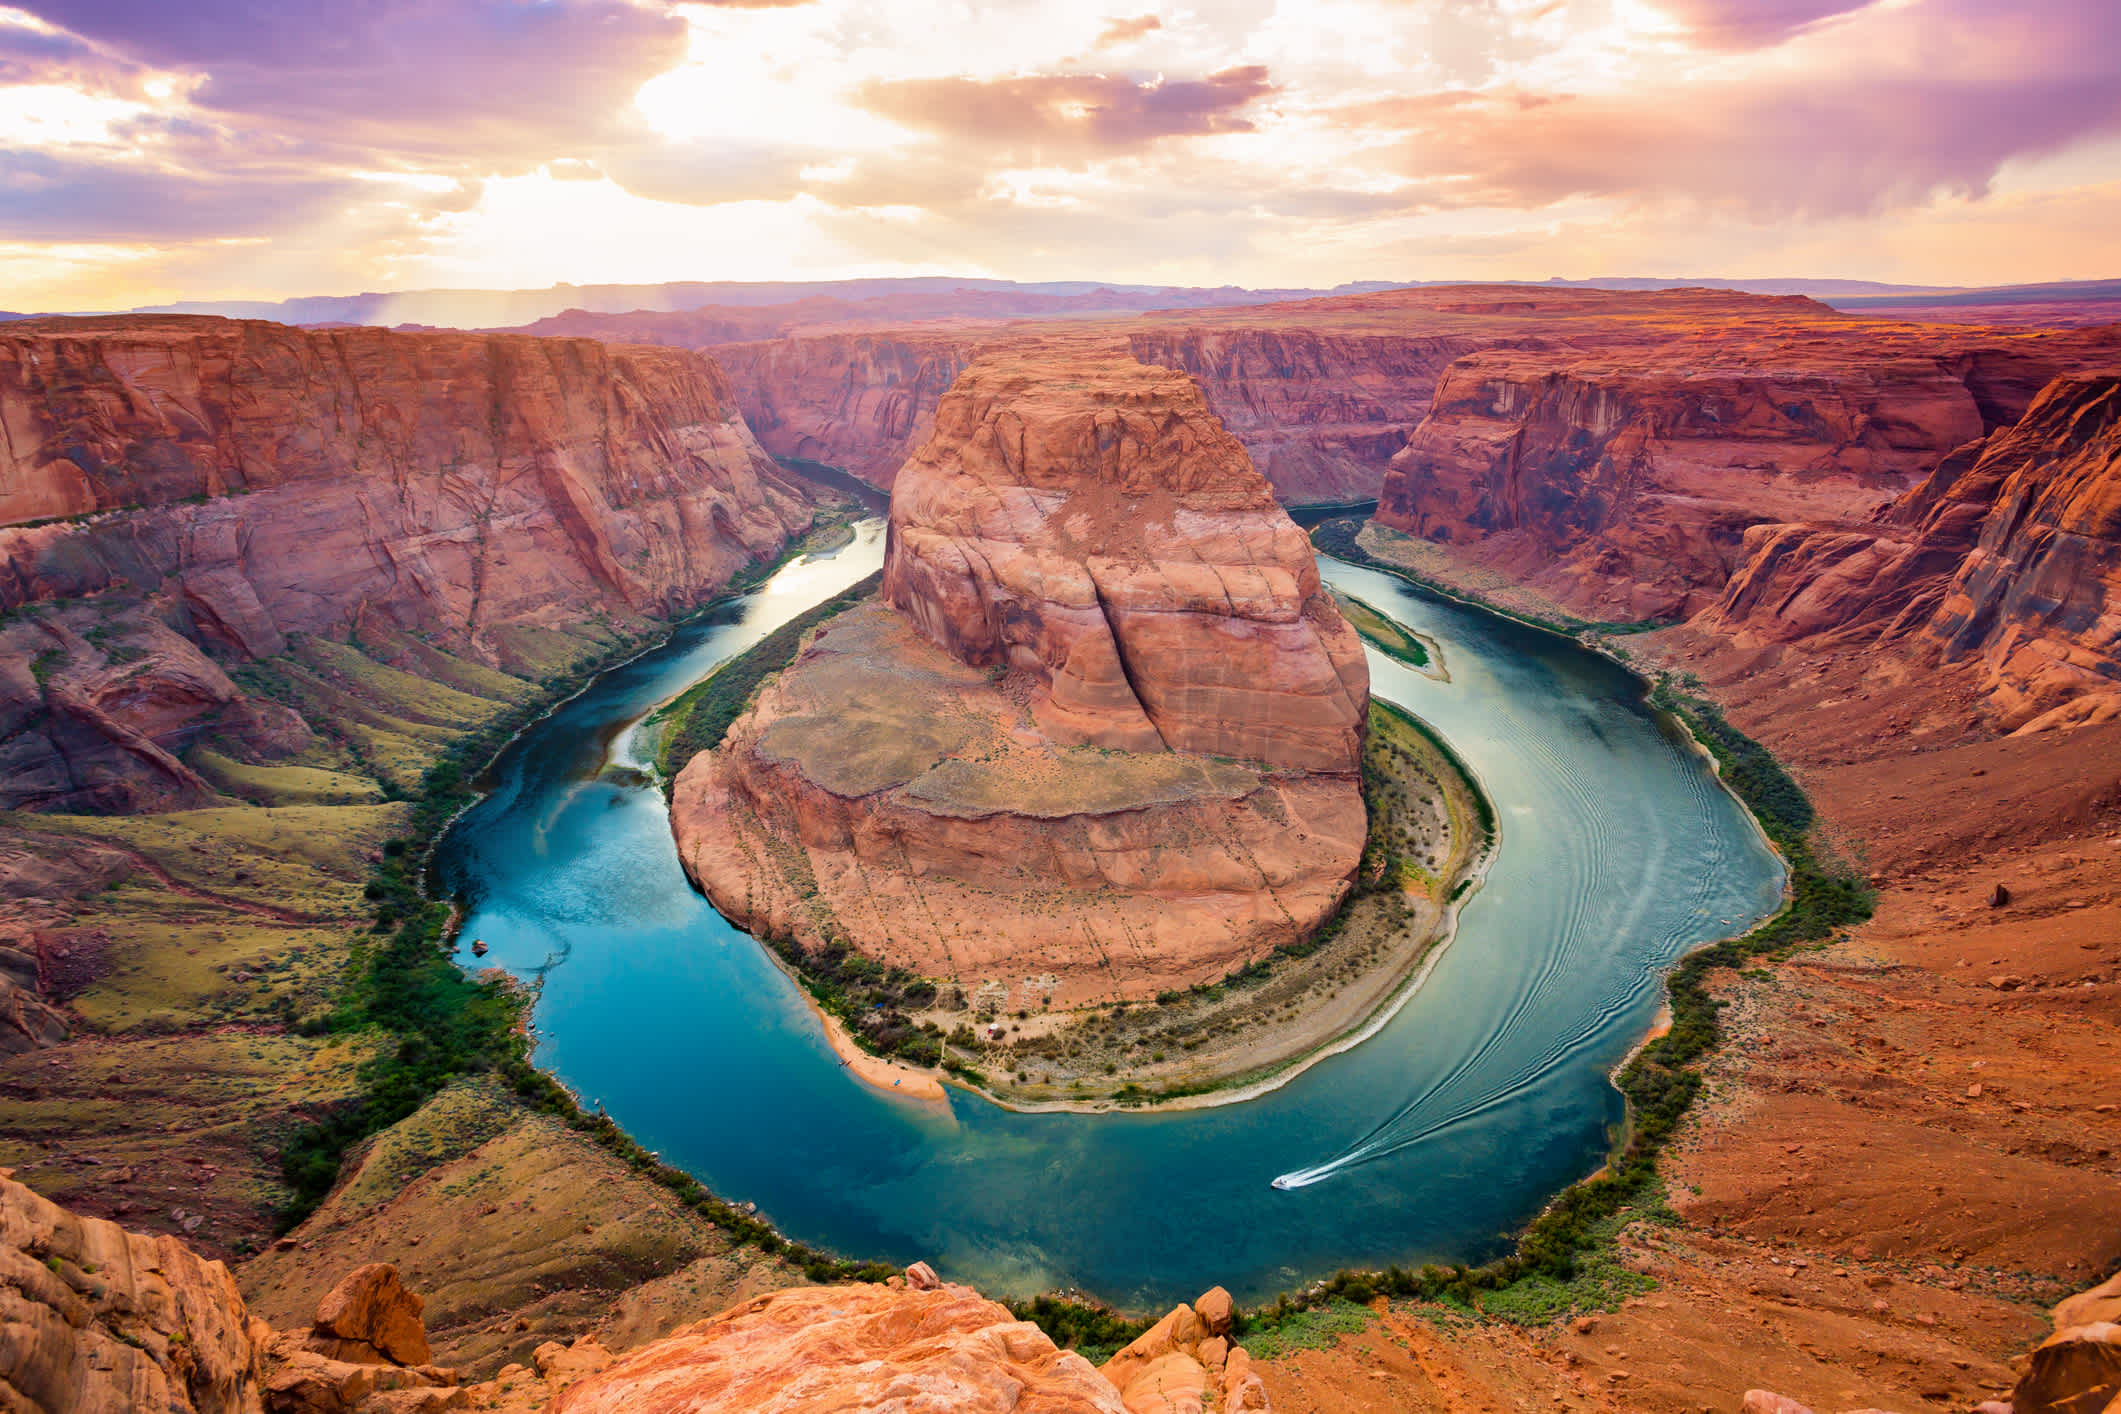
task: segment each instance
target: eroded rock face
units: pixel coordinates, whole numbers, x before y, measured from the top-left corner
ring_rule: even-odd
[[[0,607],[25,611],[0,630],[0,796],[7,807],[133,810],[186,804],[213,793],[175,759],[210,722],[271,738],[302,730],[243,698],[219,663],[281,653],[291,633],[342,634],[358,614],[489,661],[496,630],[668,614],[698,602],[809,522],[808,503],[755,443],[712,361],[684,350],[612,348],[592,341],[354,329],[309,332],[265,323],[159,316],[25,321],[0,334],[0,562]]]
[[[2121,378],[2111,374],[2058,377],[2042,391],[2020,421],[1946,456],[1928,478],[1867,524],[1772,524],[1748,532],[1746,562],[1695,627],[1738,639],[1824,648],[1876,642],[1892,645],[1926,663],[1964,666],[1976,673],[2003,726],[2062,725],[2121,705],[2121,665],[2110,598],[2121,557]]]
[[[1275,505],[1271,491],[1183,374],[1122,360],[1075,361],[1060,365],[998,359],[970,369],[938,408],[935,436],[902,470],[894,493],[883,594],[939,645],[970,666],[1021,669],[1046,679],[1032,713],[1053,741],[1141,751],[1170,748],[1316,770],[1354,771],[1358,759],[1369,685],[1360,643],[1322,590],[1308,541]]]
[[[1930,356],[1863,356],[1853,348],[1795,363],[1746,350],[1682,341],[1616,359],[1537,350],[1484,352],[1462,359],[1445,373],[1428,416],[1393,462],[1375,518],[1393,529],[1454,545],[1480,544],[1482,555],[1592,618],[1680,617],[1707,606],[1740,560],[1745,531],[1759,523],[1860,517],[1893,497],[1950,450],[1985,432],[1980,410],[1964,382]]]
[[[78,1217],[8,1178],[0,1178],[0,1348],[0,1401],[12,1408],[115,1414],[144,1410],[205,1414],[244,1414],[260,1409],[265,1354],[273,1333],[250,1315],[224,1264],[202,1259],[171,1237],[131,1233],[106,1220]]]
[[[403,628],[438,629],[475,644],[489,624],[592,610],[649,611],[683,608],[753,558],[772,553],[807,515],[745,427],[724,379],[705,356],[664,348],[612,348],[592,341],[354,329],[306,331],[265,323],[162,316],[20,322],[0,336],[0,415],[10,434],[0,465],[0,519],[7,564],[0,605],[159,584],[203,638],[253,656],[276,652],[286,631],[332,631],[363,603]],[[80,515],[88,521],[21,528],[22,521]]]
[[[1347,893],[1367,825],[1356,774],[1369,686],[1358,640],[1321,590],[1309,546],[1183,375],[1118,359],[1053,365],[998,363],[971,369],[938,410],[936,436],[897,478],[883,599],[832,620],[711,752],[694,758],[676,780],[671,813],[683,865],[721,911],[759,934],[815,948],[841,943],[921,974],[999,990],[1009,1009],[1142,996],[1215,978],[1317,927]]]
[[[1352,334],[1298,327],[1195,327],[1130,334],[1129,349],[1140,362],[1179,369],[1200,382],[1209,406],[1240,441],[1284,505],[1314,505],[1368,500],[1378,497],[1388,465],[1427,410],[1439,377],[1451,361],[1489,342],[1478,335]]]
[[[907,455],[928,440],[936,403],[976,355],[995,341],[977,334],[896,332],[832,335],[732,345],[716,349],[715,359],[727,370],[746,420],[764,447],[775,455],[801,458],[837,467],[887,491]]]
[[[572,1384],[552,1405],[557,1414],[810,1414],[859,1409],[946,1409],[971,1414],[1037,1410],[1044,1414],[1128,1414],[1117,1390],[1077,1353],[1059,1351],[1044,1333],[964,1286],[948,1285],[925,1291],[864,1287],[803,1288],[764,1296],[647,1346]]]

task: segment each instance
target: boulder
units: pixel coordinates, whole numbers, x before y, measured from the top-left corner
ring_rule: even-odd
[[[1235,1311],[1233,1300],[1227,1290],[1217,1285],[1197,1299],[1193,1306],[1210,1333],[1217,1336],[1227,1335],[1233,1322]]]
[[[2052,1319],[2055,1330],[2104,1322],[2121,1324],[2121,1272],[2106,1281],[2085,1291],[2067,1298],[2053,1308]]]
[[[161,1414],[245,1414],[260,1407],[269,1329],[251,1317],[225,1265],[201,1258],[173,1238],[129,1232],[111,1222],[75,1215],[0,1174],[0,1379],[0,1406],[98,1414],[153,1410]]]
[[[938,1289],[942,1283],[931,1266],[925,1262],[916,1262],[904,1270],[906,1285],[911,1289],[917,1291],[926,1291]]]
[[[1768,1391],[1751,1388],[1744,1393],[1742,1403],[1743,1414],[1813,1414],[1809,1408],[1788,1397]]]
[[[2101,1414],[2121,1392],[2121,1326],[2107,1321],[2060,1329],[2036,1348],[2010,1398],[2015,1414]]]
[[[373,1262],[354,1269],[329,1291],[318,1304],[306,1348],[333,1359],[360,1364],[427,1365],[432,1358],[422,1318],[423,1299],[405,1287],[394,1265]]]
[[[1171,1351],[1134,1370],[1122,1392],[1123,1403],[1129,1414],[1203,1414],[1213,1401],[1214,1382],[1209,1371],[1193,1356],[1181,1351]]]
[[[1137,1373],[1159,1359],[1174,1352],[1191,1354],[1208,1335],[1207,1327],[1193,1307],[1181,1303],[1140,1336],[1112,1356],[1100,1369],[1114,1386],[1123,1390],[1129,1387]]]

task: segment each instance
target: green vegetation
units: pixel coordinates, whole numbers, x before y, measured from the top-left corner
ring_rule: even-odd
[[[1303,1349],[1329,1349],[1342,1335],[1360,1333],[1375,1320],[1372,1311],[1350,1299],[1338,1298],[1307,1306],[1292,1305],[1285,1296],[1277,1306],[1237,1319],[1232,1338],[1240,1339],[1255,1362],[1277,1360]]]
[[[1152,1320],[1130,1320],[1106,1307],[1049,1295],[1042,1295],[1027,1300],[1004,1303],[1015,1317],[1036,1323],[1061,1349],[1075,1349],[1094,1364],[1101,1364],[1150,1328]]]
[[[875,1054],[900,1057],[916,1065],[933,1066],[944,1060],[942,1031],[933,1021],[916,1026],[904,1012],[933,1005],[939,992],[936,984],[899,967],[887,968],[835,940],[826,946],[808,950],[791,938],[770,943],[821,1008],[842,1020],[858,1043]]]
[[[761,682],[792,663],[805,637],[820,624],[874,593],[882,579],[879,571],[774,630],[752,648],[725,663],[705,679],[683,693],[656,716],[665,725],[658,763],[668,787],[684,764],[700,752],[714,749],[740,714]]]
[[[1426,647],[1419,638],[1361,599],[1335,591],[1333,596],[1343,615],[1362,637],[1396,660],[1418,668],[1427,667],[1430,657]]]

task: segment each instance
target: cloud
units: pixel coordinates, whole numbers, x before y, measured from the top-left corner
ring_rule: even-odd
[[[363,222],[347,214],[357,209],[376,215],[387,208],[394,228],[462,206],[477,199],[476,186],[429,193],[411,185],[377,183],[318,173],[303,165],[258,163],[226,173],[163,167],[104,155],[78,156],[0,149],[0,239],[76,243],[157,243],[247,237],[318,225],[340,225],[349,231]]]
[[[1712,50],[1743,51],[1771,47],[1820,22],[1866,8],[1875,0],[1664,0],[1659,8],[1685,26],[1694,45]]]
[[[1099,50],[1130,44],[1163,27],[1161,18],[1153,13],[1129,18],[1109,18],[1092,47]]]
[[[21,0],[23,7],[104,52],[161,70],[204,74],[189,99],[203,113],[236,125],[266,125],[333,149],[401,163],[513,170],[623,135],[633,94],[643,80],[676,64],[685,54],[686,26],[675,14],[618,0],[342,0],[330,5],[259,5],[250,0]]]
[[[990,79],[958,77],[872,82],[859,89],[859,101],[872,112],[951,142],[1009,151],[1020,163],[1079,162],[1092,157],[1133,153],[1166,138],[1252,132],[1255,126],[1243,111],[1275,91],[1264,65],[1227,68],[1198,80],[1146,80],[1098,74],[1033,75]]]
[[[1537,208],[1577,197],[1614,197],[1636,203],[1678,201],[1738,212],[1754,220],[1813,220],[1905,209],[1941,194],[1980,197],[2005,163],[2121,131],[2121,9],[2096,0],[2052,4],[2036,19],[1971,0],[1935,0],[1930,4],[1867,12],[1831,36],[1815,35],[1779,50],[1815,60],[1581,93],[1543,92],[1517,87],[1442,92],[1340,108],[1337,121],[1404,133],[1397,168],[1460,206]]]

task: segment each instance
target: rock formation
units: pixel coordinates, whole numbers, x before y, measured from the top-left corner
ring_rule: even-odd
[[[202,1260],[174,1237],[134,1234],[102,1219],[80,1218],[0,1174],[0,1399],[10,1410],[115,1414],[428,1414],[473,1408],[501,1414],[636,1414],[683,1409],[699,1414],[826,1414],[830,1411],[909,1408],[1059,1414],[1130,1414],[1203,1409],[1216,1390],[1227,1412],[1270,1408],[1242,1350],[1228,1344],[1229,1302],[1220,1289],[1175,1312],[1100,1370],[968,1287],[942,1283],[924,1263],[888,1284],[796,1288],[758,1297],[616,1358],[593,1338],[538,1348],[535,1377],[518,1365],[477,1386],[429,1362],[420,1301],[384,1263],[357,1267],[322,1300],[307,1335],[277,1332],[251,1313],[224,1264]]]
[[[131,1233],[105,1220],[79,1217],[0,1175],[0,1401],[11,1409],[117,1414],[149,1409],[185,1414],[246,1414],[259,1409],[270,1329],[250,1316],[225,1265],[203,1260],[174,1238]]]
[[[1038,1001],[1134,996],[1210,979],[1318,926],[1346,892],[1366,826],[1356,773],[1368,694],[1360,643],[1322,591],[1308,544],[1184,375],[1113,358],[1037,362],[997,359],[970,368],[937,409],[935,436],[897,477],[882,604],[835,619],[735,725],[719,750],[695,758],[676,781],[672,820],[686,868],[722,911],[758,932],[816,947],[839,941],[922,974],[1020,987]]]
[[[555,1414],[633,1414],[637,1411],[684,1409],[701,1414],[809,1414],[813,1411],[913,1408],[1000,1414],[1023,1409],[1058,1414],[1129,1414],[1118,1392],[1082,1355],[1058,1350],[1042,1331],[964,1286],[945,1285],[923,1291],[872,1286],[805,1288],[769,1294],[644,1347],[573,1383],[554,1404]]]
[[[1659,324],[1646,318],[1636,329],[1560,330],[1556,341],[1469,354],[1446,369],[1425,419],[1393,461],[1375,518],[1381,526],[1448,545],[1594,620],[1681,619],[1709,606],[1748,556],[1747,531],[1762,524],[1862,520],[1929,475],[1952,450],[2022,416],[2038,388],[2058,373],[2121,351],[2111,330],[1975,342],[1967,331],[1823,330],[1810,320]]]
[[[1877,642],[1893,645],[1920,662],[1972,667],[2004,727],[2019,727],[2043,718],[2051,725],[2121,711],[2121,656],[2115,652],[2108,591],[2121,557],[2121,377],[2109,374],[2059,377],[2042,391],[2019,422],[1952,452],[1923,482],[1868,522],[1856,524],[1770,524],[1748,531],[1746,562],[1694,629],[1752,641],[1801,644],[1820,649]]]
[[[263,323],[161,316],[25,321],[0,333],[0,522],[0,609],[17,611],[0,634],[0,763],[8,805],[123,807],[188,800],[204,788],[174,761],[205,721],[243,698],[215,661],[273,656],[297,633],[342,633],[356,614],[489,658],[496,633],[599,615],[631,620],[690,607],[744,566],[776,552],[809,509],[750,435],[717,368],[702,356],[663,348],[617,349],[590,341],[354,330],[304,331]]]
[[[836,467],[887,491],[902,461],[929,438],[936,402],[977,354],[995,341],[986,334],[963,331],[901,332],[841,334],[723,346],[715,350],[716,361],[726,370],[744,417],[762,445],[774,455],[806,459]]]
[[[1426,412],[1439,376],[1454,359],[1487,344],[1480,336],[1353,333],[1268,325],[1261,327],[1188,327],[1130,334],[1128,346],[1140,361],[1181,370],[1199,381],[1210,407],[1244,446],[1283,504],[1294,506],[1355,502],[1377,498],[1389,463]]]

